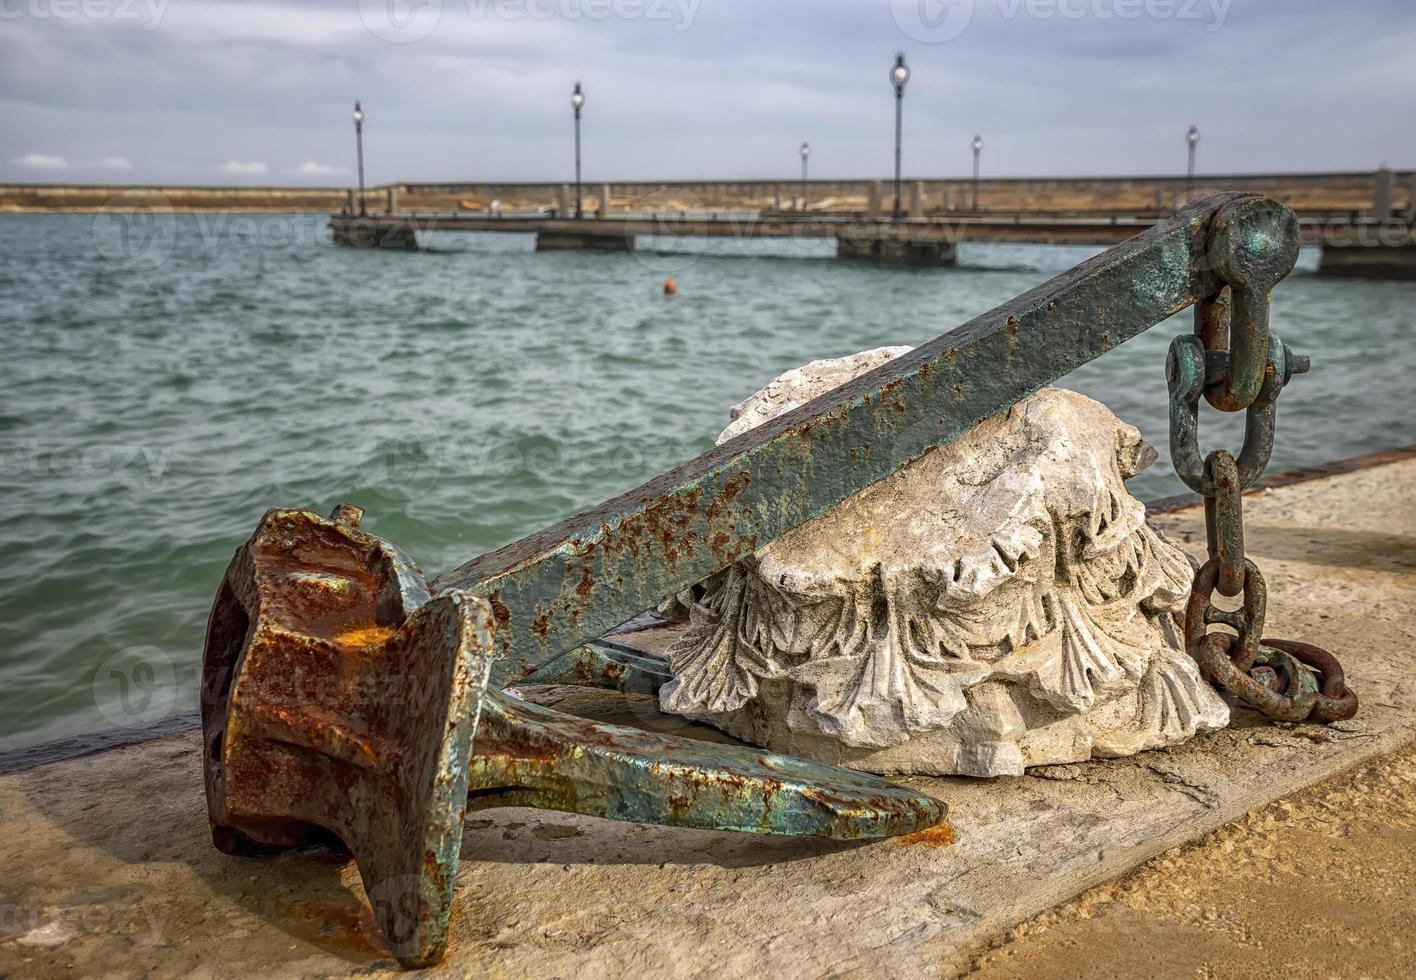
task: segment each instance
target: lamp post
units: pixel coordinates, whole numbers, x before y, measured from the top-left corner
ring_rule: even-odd
[[[359,213],[361,217],[367,215],[365,200],[365,188],[363,154],[362,147],[362,129],[364,114],[359,101],[356,102],[352,115],[356,131],[356,144],[359,191]]]
[[[1196,147],[1200,137],[1197,127],[1192,125],[1187,132],[1186,137],[1188,152],[1188,161],[1186,185],[1186,194],[1187,198],[1192,190],[1195,168]]]
[[[972,142],[973,160],[972,205],[972,209],[977,211],[979,206],[978,192],[979,188],[980,156],[984,143],[980,135],[975,135]]]
[[[902,101],[904,88],[910,76],[903,51],[899,51],[890,73],[890,80],[894,88],[895,98],[894,191],[893,219],[898,220],[902,218],[901,199],[901,144],[902,122]]]
[[[585,97],[582,90],[581,83],[576,81],[571,99],[574,115],[575,167],[575,218],[579,219],[583,217],[581,186],[581,153],[580,130],[581,111],[585,102]]]
[[[806,207],[806,187],[808,167],[808,158],[810,154],[810,148],[808,143],[804,141],[800,146],[801,170],[801,187],[800,191],[801,209],[804,211]]]

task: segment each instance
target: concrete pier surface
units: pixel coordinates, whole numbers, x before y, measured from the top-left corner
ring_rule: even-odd
[[[1362,703],[1357,719],[1334,725],[1274,725],[1240,711],[1231,727],[1168,751],[1046,769],[999,780],[911,778],[904,781],[951,804],[951,824],[914,837],[871,844],[844,844],[659,828],[519,808],[474,813],[466,824],[449,956],[441,971],[451,975],[569,976],[950,975],[1016,925],[1275,800],[1404,748],[1416,735],[1416,458],[1405,452],[1385,462],[1254,493],[1245,503],[1246,542],[1269,585],[1269,634],[1326,645],[1339,656]],[[209,844],[196,734],[179,735],[0,775],[0,975],[393,975],[399,971],[374,932],[353,865],[329,850],[307,849],[268,859],[236,859]],[[570,688],[541,688],[530,694],[565,711],[722,740],[718,733],[657,714],[651,701]],[[1156,516],[1157,523],[1195,554],[1204,550],[1203,509],[1192,505]],[[1094,975],[1127,975],[1114,933],[1084,951]],[[667,641],[667,630],[618,637],[652,649]],[[1333,873],[1316,850],[1303,868],[1311,880]],[[1170,975],[1164,951],[1156,951],[1146,973]]]
[[[1098,886],[1011,931],[1004,942],[976,958],[971,980],[1051,980],[1058,977],[1172,976],[1181,977],[1416,977],[1416,907],[1408,900],[1416,887],[1416,849],[1410,845],[1416,826],[1416,745],[1411,745],[1251,813],[1194,843],[1165,852],[1124,878]]]

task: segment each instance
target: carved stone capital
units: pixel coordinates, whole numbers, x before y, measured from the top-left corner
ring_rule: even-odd
[[[962,438],[929,453],[678,598],[689,614],[689,631],[666,652],[675,678],[660,691],[661,708],[707,721],[738,737],[780,751],[877,771],[987,776],[1019,774],[1028,766],[1123,755],[1183,741],[1199,730],[1224,727],[1229,711],[1183,651],[1177,622],[1192,580],[1188,557],[1146,522],[1144,507],[1123,483],[1157,458],[1138,433],[1095,400],[1051,387],[984,421]],[[786,373],[738,406],[720,442],[782,413],[908,350],[899,346],[813,363]]]

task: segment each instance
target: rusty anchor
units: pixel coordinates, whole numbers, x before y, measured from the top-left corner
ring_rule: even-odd
[[[495,621],[491,602],[457,588],[431,593],[415,565],[395,547],[359,529],[363,511],[343,504],[328,519],[300,510],[270,510],[229,567],[211,613],[204,661],[203,712],[205,782],[214,843],[226,853],[251,855],[338,837],[355,857],[379,927],[403,966],[435,964],[444,952],[466,809],[527,806],[674,826],[855,840],[900,834],[934,826],[946,815],[943,803],[875,777],[750,750],[582,720],[522,701],[508,692],[489,689]]]
[[[379,925],[403,965],[435,963],[444,951],[465,810],[492,806],[530,805],[614,818],[704,828],[865,840],[927,828],[945,816],[943,803],[878,778],[752,751],[583,721],[522,702],[503,688],[550,681],[652,692],[665,678],[661,662],[601,639],[608,630],[727,566],[1176,312],[1197,304],[1208,337],[1223,311],[1217,299],[1233,279],[1292,238],[1291,212],[1253,195],[1229,193],[1194,202],[1164,222],[912,351],[641,486],[428,581],[396,547],[360,530],[361,510],[342,504],[328,519],[302,510],[270,510],[230,564],[211,613],[205,651],[202,700],[206,791],[214,841],[228,853],[253,853],[338,837],[355,857]],[[1232,261],[1215,265],[1209,241],[1225,215],[1257,215],[1271,232],[1226,238]],[[1271,283],[1243,280],[1242,308],[1255,324]],[[1171,413],[1181,434],[1192,431],[1190,401]],[[1201,350],[1185,377],[1205,375],[1208,352]],[[1324,690],[1339,698],[1342,677],[1333,673]]]

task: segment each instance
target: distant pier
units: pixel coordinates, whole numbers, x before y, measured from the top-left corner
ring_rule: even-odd
[[[337,242],[360,247],[417,249],[419,232],[453,230],[535,233],[540,250],[628,251],[650,236],[834,238],[841,257],[914,265],[947,265],[956,259],[959,246],[974,242],[1107,246],[1142,231],[1189,199],[1222,189],[1259,193],[1291,205],[1301,218],[1304,244],[1322,248],[1319,272],[1327,276],[1416,280],[1416,170],[1380,168],[1353,172],[1168,176],[960,178],[910,179],[902,187],[900,220],[893,218],[893,186],[867,179],[651,181],[586,184],[580,205],[587,217],[575,221],[571,186],[552,182],[393,183],[374,187],[360,200],[345,187],[206,187],[40,184],[0,184],[0,211],[105,213],[188,211],[336,213],[331,221]]]
[[[838,257],[912,266],[937,266],[955,263],[961,243],[1110,246],[1145,231],[1165,216],[1156,212],[1122,215],[1013,213],[925,213],[917,199],[911,215],[896,219],[875,212],[841,213],[767,210],[756,213],[628,213],[579,218],[537,214],[496,215],[474,212],[422,212],[397,210],[397,196],[390,192],[387,203],[393,208],[360,216],[347,210],[330,218],[335,242],[346,246],[418,249],[418,234],[436,231],[535,234],[537,251],[569,250],[634,251],[642,239],[693,238],[836,240]],[[1319,273],[1328,276],[1416,280],[1416,241],[1411,220],[1393,215],[1381,220],[1369,216],[1329,215],[1302,220],[1302,243],[1322,248]]]

